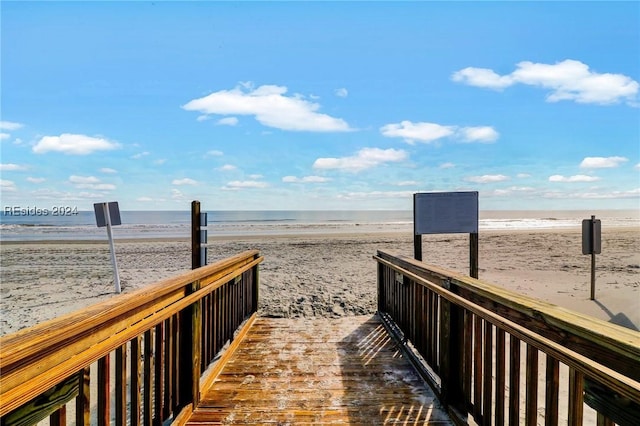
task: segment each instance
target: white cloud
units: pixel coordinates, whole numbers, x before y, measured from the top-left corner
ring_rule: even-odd
[[[69,183],[73,184],[76,188],[81,189],[87,189],[103,191],[111,191],[116,189],[116,186],[112,184],[102,183],[101,180],[94,176],[81,176],[73,175],[69,177]]]
[[[174,179],[172,182],[173,185],[179,185],[177,186],[184,185],[196,185],[199,183],[198,182],[192,179],[188,178],[185,178],[181,179]]]
[[[469,182],[480,183],[490,183],[506,181],[510,179],[509,177],[501,174],[497,174],[493,175],[471,176],[464,179]]]
[[[265,176],[258,174],[252,174],[248,176],[250,177],[249,178],[253,180],[256,180],[261,179]]]
[[[174,188],[174,189],[171,190],[171,197],[173,200],[180,201],[184,200],[185,198],[184,194],[179,190]]]
[[[99,151],[106,151],[120,148],[121,144],[98,137],[94,137],[78,134],[70,134],[66,133],[59,136],[46,136],[42,138],[33,146],[32,151],[38,154],[49,152],[60,152],[69,155],[87,155]]]
[[[150,155],[150,152],[146,151],[139,153],[131,156],[132,159],[139,159],[146,156]]]
[[[448,126],[427,122],[418,122],[414,123],[405,119],[399,123],[390,123],[380,128],[381,135],[388,137],[397,137],[402,138],[411,145],[417,141],[425,143],[430,143],[446,137],[458,138],[464,142],[476,142],[491,143],[496,141],[499,137],[499,133],[491,126],[461,127],[452,125]]]
[[[232,171],[237,170],[237,167],[233,165],[229,164],[227,164],[222,166],[217,170],[224,171]]]
[[[599,168],[614,168],[618,167],[623,163],[628,161],[628,159],[624,157],[615,156],[613,157],[588,157],[584,158],[580,165],[581,168],[592,168],[590,169]]]
[[[17,130],[23,127],[23,124],[15,122],[5,121],[0,121],[0,130],[8,130],[10,131]]]
[[[45,180],[47,179],[43,178],[27,177],[26,180],[31,183],[37,183],[35,184],[41,183],[47,181]]]
[[[419,185],[420,183],[416,181],[400,181],[402,182],[398,182],[394,185],[399,186],[412,186]]]
[[[0,132],[0,140],[6,140],[10,138],[10,134],[2,132],[1,134]]]
[[[582,193],[573,191],[567,193],[559,191],[548,191],[542,194],[543,198],[554,199],[623,199],[640,198],[640,187],[632,190],[621,191],[589,192]]]
[[[450,162],[446,162],[439,165],[440,170],[441,169],[445,169],[454,168],[455,166],[455,164]]]
[[[166,163],[167,161],[167,159],[158,159],[153,161],[153,164],[158,165],[162,165]]]
[[[357,200],[380,199],[412,199],[414,191],[372,191],[370,192],[351,192],[340,194],[336,197],[339,199],[350,200]]]
[[[634,166],[634,167],[636,170],[640,170],[640,163],[639,163]]]
[[[517,187],[513,186],[505,189],[496,189],[490,193],[490,195],[497,196],[506,196],[521,193],[532,193],[536,191],[536,189],[531,187]]]
[[[153,200],[152,198],[143,196],[144,197],[139,197],[135,200],[137,201],[142,202],[152,202]]]
[[[101,182],[99,181],[101,180],[94,176],[81,176],[73,175],[69,177],[69,182],[73,184],[93,184]]]
[[[101,168],[99,171],[106,174],[116,174],[117,172],[117,170],[110,168],[108,168],[104,167],[106,168]]]
[[[282,182],[289,183],[322,183],[330,181],[332,179],[324,177],[318,176],[311,175],[313,176],[306,176],[301,178],[294,176],[286,176],[282,178]]]
[[[10,163],[2,163],[4,164],[0,164],[0,171],[22,171],[27,170],[27,166]]]
[[[216,122],[217,125],[221,125],[236,126],[239,122],[238,118],[236,117],[226,117],[221,119]]]
[[[212,156],[222,156],[225,154],[221,151],[217,150],[209,150],[205,155],[205,157]]]
[[[500,90],[518,83],[541,87],[550,91],[546,101],[553,102],[564,100],[572,100],[579,103],[589,103],[605,105],[626,101],[630,105],[635,106],[640,84],[626,75],[606,73],[602,74],[593,71],[585,64],[579,61],[569,59],[555,64],[545,64],[526,61],[521,62],[516,65],[517,69],[511,74],[501,76],[490,69],[468,67],[452,74],[452,80],[473,86]]]
[[[463,141],[468,142],[481,142],[488,143],[495,142],[499,138],[499,134],[496,130],[489,126],[481,126],[479,127],[464,127],[459,130],[460,135]]]
[[[35,191],[31,191],[30,194],[34,199],[41,200],[51,200],[55,202],[68,202],[81,201],[89,199],[100,199],[104,200],[105,195],[104,193],[80,191],[64,192],[52,190],[47,188],[43,188]]]
[[[9,192],[13,192],[18,191],[16,187],[15,182],[8,180],[0,179],[0,190],[2,191]]]
[[[454,134],[455,128],[454,126],[445,126],[434,123],[422,122],[415,123],[405,120],[399,123],[394,123],[388,124],[380,128],[381,134],[387,137],[399,137],[410,143],[417,141],[428,143]]]
[[[338,88],[340,89],[336,89],[335,92],[336,96],[340,97],[345,98],[348,96],[348,90],[345,88]]]
[[[264,85],[254,89],[252,85],[243,83],[231,90],[222,90],[188,102],[182,108],[189,111],[196,111],[206,114],[233,115],[251,115],[264,126],[285,130],[298,131],[327,132],[339,132],[352,130],[344,120],[319,113],[320,105],[304,99],[301,95],[285,96],[288,90],[285,86]]]
[[[519,173],[515,176],[518,178],[527,178],[531,177],[531,175],[527,173]]]
[[[356,172],[377,166],[389,162],[398,162],[407,159],[407,154],[404,150],[388,149],[385,150],[377,148],[362,148],[356,155],[347,157],[337,158],[319,158],[313,163],[313,168],[318,169],[339,169]]]
[[[490,69],[469,67],[455,72],[452,76],[452,80],[456,82],[461,82],[473,86],[489,88],[499,90],[508,87],[513,84],[513,79],[509,76],[501,76]]]
[[[269,186],[266,182],[256,181],[232,181],[227,183],[227,185],[222,189],[231,190],[235,190],[251,188],[265,188]]]
[[[585,175],[576,175],[567,177],[560,175],[553,175],[548,178],[549,182],[569,182],[573,183],[578,182],[592,182],[599,181],[601,178]]]

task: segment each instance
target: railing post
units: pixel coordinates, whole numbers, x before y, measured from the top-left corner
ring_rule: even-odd
[[[181,312],[180,327],[180,344],[181,350],[179,360],[179,387],[180,409],[192,403],[195,408],[199,402],[200,397],[199,390],[199,383],[201,372],[200,364],[201,350],[201,329],[202,325],[201,318],[202,313],[201,308],[201,301],[196,301],[192,305]],[[192,293],[196,291],[200,288],[200,282],[195,280],[188,289],[188,293]]]
[[[191,234],[192,257],[192,269],[196,269],[201,266],[204,266],[201,263],[200,251],[201,247],[201,242],[200,229],[201,231],[200,218],[201,207],[199,201],[192,201],[191,208]]]
[[[462,367],[461,356],[463,349],[462,341],[463,331],[462,309],[445,299],[440,297],[441,310],[440,321],[441,348],[440,353],[441,381],[441,396],[443,405],[448,408],[463,408],[462,375],[461,377]],[[447,290],[454,291],[449,280],[446,280],[443,285]]]
[[[255,265],[253,268],[253,280],[252,287],[253,285],[252,294],[252,298],[253,296],[252,303],[252,310],[251,314],[252,314],[258,311],[259,295],[259,265]],[[255,260],[260,256],[257,253],[254,257]]]

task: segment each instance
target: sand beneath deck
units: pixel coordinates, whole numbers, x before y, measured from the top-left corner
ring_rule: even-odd
[[[603,229],[602,254],[597,256],[596,301],[589,300],[590,276],[590,256],[581,255],[581,231],[553,231],[485,232],[480,235],[480,279],[534,297],[634,329],[640,329],[640,228]],[[241,237],[209,237],[208,263],[248,249],[259,249],[266,260],[261,266],[260,315],[274,317],[335,317],[373,314],[376,309],[376,264],[372,257],[378,249],[409,255],[413,253],[412,235],[376,233],[369,234]],[[114,290],[108,243],[104,241],[86,242],[58,242],[4,243],[0,244],[1,256],[0,333],[6,334],[81,308],[113,296]],[[188,270],[190,266],[190,241],[142,240],[116,240],[116,250],[124,293]],[[468,236],[463,234],[423,236],[424,262],[460,272],[468,272]]]

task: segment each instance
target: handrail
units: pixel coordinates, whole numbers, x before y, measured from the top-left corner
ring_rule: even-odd
[[[180,368],[180,362],[191,365],[192,369],[197,368],[197,373],[189,373],[196,382],[226,341],[233,338],[233,333],[240,323],[257,311],[257,266],[263,259],[256,250],[251,250],[156,283],[128,294],[123,294],[84,309],[37,325],[10,335],[0,337],[0,416],[4,416],[87,368],[96,361],[109,359],[111,353],[132,342],[136,350],[145,337],[149,346],[153,340],[157,346],[154,351],[150,346],[145,357],[166,355],[168,365],[158,367],[158,374],[165,374],[164,370]],[[186,388],[179,392],[179,384],[172,384],[173,389],[165,389],[175,409],[194,402],[185,400]],[[192,350],[192,360],[187,363],[181,357],[186,349]],[[194,366],[202,354],[206,354],[201,365]],[[208,330],[212,336],[202,335],[202,329]],[[150,377],[154,374],[149,366],[146,375]],[[161,377],[157,377],[157,382],[162,383]]]
[[[603,384],[617,391],[623,396],[640,401],[640,382],[623,375],[612,369],[596,362],[583,355],[565,347],[551,340],[533,332],[522,326],[475,304],[436,284],[379,257],[374,255],[375,260],[399,272],[413,280],[417,283],[433,291],[443,298],[462,307],[499,327],[510,334],[529,344],[530,344],[572,367],[597,379]]]
[[[535,299],[529,298],[472,278],[405,257],[379,251],[374,258],[378,263],[378,308],[382,317],[403,341],[412,341],[411,349],[405,348],[424,376],[433,386],[456,419],[462,422],[469,412],[479,424],[504,424],[507,415],[510,424],[522,422],[519,417],[520,361],[520,341],[527,346],[525,415],[527,424],[535,424],[537,413],[538,350],[545,354],[547,361],[545,403],[545,424],[558,424],[558,373],[560,363],[569,367],[569,424],[581,424],[583,400],[596,409],[599,424],[612,424],[611,418],[623,424],[638,414],[640,403],[640,333],[588,317]],[[509,367],[509,382],[507,387],[507,363]],[[505,335],[511,337],[506,345]]]

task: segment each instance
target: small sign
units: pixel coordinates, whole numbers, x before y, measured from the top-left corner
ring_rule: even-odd
[[[478,195],[477,191],[463,192],[419,193],[414,194],[414,235],[433,234],[460,233],[477,234],[479,214]]]
[[[584,219],[582,222],[582,253],[586,255],[591,254],[601,254],[601,220],[593,218],[591,219]]]
[[[208,225],[207,212],[203,212],[205,213],[200,213],[200,226],[203,227],[207,227]]]
[[[96,218],[97,227],[103,227],[107,226],[107,219],[105,215],[104,205],[107,204],[108,209],[111,223],[111,225],[121,225],[121,219],[118,204],[118,202],[111,202],[107,203],[94,203],[94,210]]]

